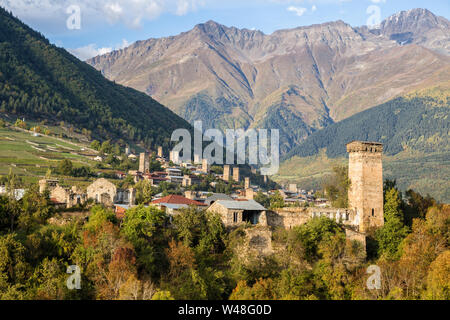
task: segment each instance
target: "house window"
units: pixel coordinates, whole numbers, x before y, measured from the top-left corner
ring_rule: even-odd
[[[233,214],[233,219],[234,223],[237,223],[238,221],[238,214],[239,213],[235,212]]]

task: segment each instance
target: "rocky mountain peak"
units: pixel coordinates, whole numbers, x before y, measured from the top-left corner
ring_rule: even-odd
[[[407,32],[416,33],[420,32],[421,33],[428,31],[435,28],[442,28],[448,27],[448,22],[445,18],[439,17],[435,15],[427,9],[421,9],[419,8],[406,11],[402,11],[389,17],[381,23],[381,29],[384,34],[388,34],[403,33]]]
[[[381,23],[380,30],[381,34],[392,40],[393,40],[402,45],[414,43],[422,45],[437,52],[448,55],[450,46],[449,42],[450,36],[450,22],[445,18],[434,15],[433,13],[426,9],[418,8],[406,11],[402,11],[389,17]]]

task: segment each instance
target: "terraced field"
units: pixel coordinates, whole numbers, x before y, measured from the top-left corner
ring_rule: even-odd
[[[49,168],[53,168],[57,166],[58,162],[64,159],[69,159],[76,165],[85,165],[92,166],[96,163],[91,159],[97,155],[95,151],[89,149],[87,145],[77,144],[59,138],[41,135],[35,135],[30,132],[9,126],[10,127],[0,128],[0,175],[5,175],[12,169],[14,173],[24,178],[25,181],[35,181],[44,176]]]

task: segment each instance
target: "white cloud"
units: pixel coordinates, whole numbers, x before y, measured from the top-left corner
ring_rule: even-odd
[[[111,52],[115,50],[121,49],[125,48],[129,46],[129,42],[125,39],[123,39],[121,44],[118,45],[114,47],[102,47],[98,48],[96,44],[89,44],[89,45],[78,48],[73,49],[69,49],[70,54],[71,53],[81,60],[85,61],[91,58]]]
[[[12,11],[17,16],[37,21],[52,19],[53,20],[63,20],[67,19],[66,9],[71,5],[75,4],[81,8],[82,18],[91,21],[107,21],[113,24],[121,22],[132,28],[136,28],[141,26],[143,20],[152,20],[157,18],[164,13],[171,13],[181,16],[193,11],[197,10],[200,6],[204,6],[208,0],[76,0],[0,0],[0,6]]]
[[[86,60],[96,56],[105,54],[110,52],[114,50],[111,48],[97,48],[97,44],[89,44],[89,45],[82,47],[74,49],[70,49],[69,52],[71,53],[81,60],[85,61]]]
[[[306,11],[307,13],[307,9],[302,7],[289,6],[287,10],[291,12],[293,12],[298,16],[302,16]]]
[[[317,6],[315,5],[313,5],[311,9],[312,13],[313,12],[317,11]]]

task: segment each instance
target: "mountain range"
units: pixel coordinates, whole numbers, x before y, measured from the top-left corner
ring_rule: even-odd
[[[212,21],[197,25],[190,31],[171,37],[139,41],[126,48],[93,58],[87,61],[109,79],[146,93],[165,105],[187,121],[202,120],[205,127],[228,128],[280,128],[281,150],[284,155],[314,132],[412,91],[429,87],[450,81],[450,23],[447,19],[437,16],[425,9],[415,9],[396,14],[388,18],[375,30],[364,27],[353,27],[341,21],[277,31],[269,35],[260,31],[228,27]]]

